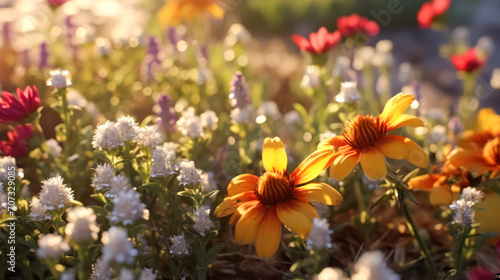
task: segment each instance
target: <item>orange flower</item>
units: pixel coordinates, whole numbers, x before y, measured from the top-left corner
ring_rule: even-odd
[[[496,214],[500,213],[500,195],[490,190],[486,190],[485,193],[484,200],[479,202],[474,206],[480,210],[475,211],[474,218],[476,223],[480,224],[478,228],[478,233],[484,233],[492,231],[500,232],[500,223],[498,222],[498,218]],[[500,240],[500,236],[495,236],[487,240],[487,245],[493,245],[497,244]]]
[[[216,0],[171,0],[160,9],[157,15],[158,21],[159,19],[161,25],[165,27],[172,25],[179,25],[181,22],[181,20],[187,20],[189,21],[206,12],[210,12],[215,18],[222,18],[224,11],[216,2]]]
[[[320,143],[319,147],[326,145],[333,146],[338,149],[332,159],[332,167],[330,170],[330,177],[342,180],[350,173],[359,162],[365,173],[370,178],[374,179],[386,176],[386,165],[384,156],[395,159],[405,159],[411,163],[420,167],[425,168],[429,161],[428,156],[418,144],[405,137],[387,134],[396,129],[405,126],[410,126],[414,127],[423,126],[423,122],[419,118],[403,113],[414,100],[414,96],[407,94],[399,93],[388,101],[382,113],[375,117],[368,115],[359,115],[349,123],[342,135],[330,138]]]
[[[260,177],[249,174],[238,175],[231,181],[227,189],[228,197],[216,208],[215,213],[218,217],[232,215],[229,222],[231,225],[235,225],[235,239],[243,244],[249,244],[255,241],[257,254],[261,257],[271,257],[277,251],[281,237],[281,223],[302,238],[307,238],[312,227],[314,217],[320,217],[309,202],[318,202],[333,205],[339,204],[343,198],[339,192],[325,183],[308,183],[319,175],[326,167],[333,153],[333,147],[327,146],[314,152],[307,158],[289,175],[287,168],[287,155],[282,141],[277,137],[272,139],[267,137],[264,142],[262,157],[266,172]]]
[[[474,130],[468,130],[463,133],[460,137],[457,144],[463,148],[480,148],[484,146],[488,141],[500,135],[500,115],[497,115],[493,109],[489,108],[484,108],[479,111],[476,121],[474,125]]]
[[[470,183],[468,178],[469,172],[461,168],[458,168],[446,161],[440,174],[427,174],[415,177],[409,180],[408,185],[410,189],[417,189],[426,191],[430,191],[430,202],[434,205],[449,205],[456,199],[462,188],[470,186]]]

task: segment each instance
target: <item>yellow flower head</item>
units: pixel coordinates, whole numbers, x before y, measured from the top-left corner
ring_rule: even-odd
[[[365,174],[370,178],[374,179],[386,176],[386,165],[384,156],[395,159],[405,159],[411,163],[420,167],[425,168],[429,161],[428,155],[423,150],[420,146],[413,141],[405,137],[394,135],[386,135],[392,131],[403,126],[410,126],[414,127],[423,126],[423,122],[419,118],[403,113],[414,100],[414,96],[407,94],[399,93],[388,101],[382,113],[375,117],[368,115],[359,115],[347,125],[344,132],[341,136],[333,137],[322,142],[319,146],[331,145],[338,149],[333,158],[332,167],[330,171],[331,178],[344,179],[353,169],[360,162]]]
[[[231,181],[227,189],[228,197],[216,208],[215,213],[218,217],[232,215],[229,222],[231,225],[235,225],[235,239],[243,244],[249,244],[255,241],[257,254],[261,257],[271,257],[277,251],[281,237],[281,223],[291,230],[295,232],[302,238],[307,238],[312,227],[314,217],[320,217],[309,202],[313,201],[330,205],[338,205],[343,199],[339,192],[325,183],[308,183],[319,175],[326,167],[332,156],[334,148],[329,145],[314,152],[307,158],[290,174],[287,170],[287,155],[282,141],[277,138],[265,138],[262,155],[265,173],[259,177],[249,174],[238,175]]]
[[[224,11],[216,2],[216,0],[171,0],[160,9],[157,15],[157,17],[163,27],[167,27],[171,25],[179,25],[182,20],[190,21],[206,12],[210,12],[215,18],[222,18]]]

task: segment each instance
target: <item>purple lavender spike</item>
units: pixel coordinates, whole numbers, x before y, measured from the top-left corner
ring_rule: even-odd
[[[154,37],[150,37],[148,40],[147,53],[143,61],[143,68],[142,72],[144,77],[145,77],[146,81],[150,82],[154,81],[156,73],[160,70],[162,61],[159,58],[160,47],[160,43],[158,39]]]
[[[464,126],[463,124],[458,117],[454,116],[449,120],[448,125],[448,129],[453,132],[454,135],[458,135],[462,133],[464,130]]]
[[[38,67],[42,70],[48,68],[49,68],[48,58],[49,56],[48,47],[46,42],[45,42],[40,45],[40,50],[39,63]]]
[[[167,131],[171,133],[175,132],[176,128],[177,114],[176,116],[172,101],[171,99],[168,95],[164,94],[159,98],[158,103],[161,109],[161,111],[157,114],[160,118],[159,124]]]
[[[177,32],[176,31],[175,27],[169,27],[167,30],[167,37],[170,43],[175,46],[181,39],[181,38]]]
[[[237,107],[242,108],[246,105],[250,103],[251,103],[251,101],[248,95],[246,83],[245,78],[241,72],[237,71],[233,76],[233,77],[230,84],[230,92],[229,96],[231,104],[233,107]]]

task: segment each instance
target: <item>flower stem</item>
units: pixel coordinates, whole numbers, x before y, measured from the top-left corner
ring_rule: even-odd
[[[70,146],[71,132],[71,121],[70,117],[69,106],[67,96],[67,89],[65,88],[61,88],[63,89],[58,89],[58,94],[60,95],[62,103],[62,116],[64,123],[66,136],[65,134],[64,150],[65,156],[69,164],[70,151],[69,144]]]
[[[420,247],[421,253],[424,257],[425,262],[430,275],[430,279],[434,280],[438,279],[437,271],[433,261],[432,262],[432,257],[429,250],[420,235],[417,227],[409,211],[405,202],[403,201],[401,206],[404,214],[407,220],[408,228],[409,226],[410,231],[417,241]]]

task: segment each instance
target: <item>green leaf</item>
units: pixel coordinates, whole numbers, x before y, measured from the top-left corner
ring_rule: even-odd
[[[220,251],[225,245],[224,243],[217,243],[208,250],[205,257],[205,266],[208,266],[217,256]]]

